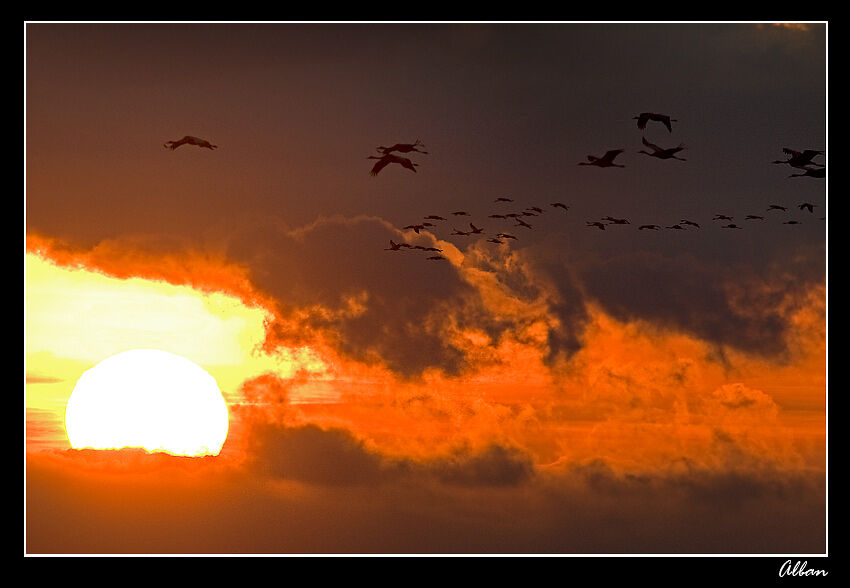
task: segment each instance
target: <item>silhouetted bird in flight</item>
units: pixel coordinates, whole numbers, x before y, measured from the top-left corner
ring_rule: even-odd
[[[644,112],[637,116],[633,117],[633,119],[637,119],[637,125],[639,129],[644,130],[648,121],[655,121],[663,123],[667,128],[669,132],[672,132],[671,122],[678,122],[677,119],[673,119],[667,115],[648,112]]]
[[[746,215],[745,220],[764,220],[764,218],[763,216],[755,215]]]
[[[486,240],[489,242],[495,243],[497,244],[501,244],[505,242],[497,238],[491,238]]]
[[[521,213],[509,213],[505,215],[505,218],[517,218],[523,216],[523,214]]]
[[[793,225],[802,224],[801,222],[794,220],[791,220],[783,222],[783,224],[788,224]]]
[[[796,174],[792,174],[788,176],[789,178],[794,177],[801,177],[806,176],[816,178],[825,178],[825,167],[818,168],[800,168],[805,169],[804,173]]]
[[[742,228],[733,223],[731,223],[727,225],[723,225],[722,228],[736,229],[740,229]]]
[[[494,200],[494,202],[513,202],[513,199],[508,198],[504,197],[499,197]]]
[[[469,216],[469,213],[464,211],[456,211],[451,213],[451,214],[457,216]]]
[[[592,222],[588,221],[586,221],[586,226],[589,227],[596,227],[600,229],[601,230],[605,230],[605,224],[601,222],[597,221]]]
[[[698,223],[685,219],[679,220],[681,224],[693,226],[700,229],[700,225]]]
[[[429,152],[418,149],[417,147],[425,147],[418,138],[413,144],[406,144],[398,143],[390,147],[379,146],[376,149],[384,155],[387,155],[394,151],[402,153],[416,152],[426,154]]]
[[[576,165],[587,165],[601,167],[626,167],[623,165],[613,163],[613,161],[619,154],[624,152],[624,149],[608,150],[601,158],[593,155],[587,155],[587,162],[580,162]]]
[[[686,230],[679,224],[675,224],[671,226],[670,226],[665,227],[669,229],[680,230]]]
[[[732,217],[725,215],[721,214],[717,214],[712,220],[727,220],[732,221],[733,219]]]
[[[545,211],[544,210],[536,206],[531,206],[533,207],[529,207],[525,210],[533,211],[538,213],[542,213]]]
[[[427,257],[428,260],[444,260],[447,258],[437,255],[433,256]]]
[[[470,221],[469,225],[471,228],[471,234],[479,234],[483,233],[483,229],[477,227],[472,223]]]
[[[405,246],[409,247],[411,246],[405,243],[395,243],[393,240],[389,239],[390,247],[384,249],[387,250],[397,251],[401,249],[400,248]]]
[[[525,210],[519,215],[522,216],[529,216],[533,217],[538,216],[538,214],[530,211],[529,210]]]
[[[508,218],[504,215],[497,214],[496,214],[489,215],[489,218],[496,218],[503,219]]]
[[[210,143],[209,141],[192,136],[184,136],[183,138],[176,141],[168,141],[164,143],[164,147],[173,150],[185,144],[193,145],[204,148],[207,148],[211,150],[215,149],[219,146]]]
[[[771,204],[767,209],[768,211],[773,210],[778,210],[787,211],[787,207],[786,207],[779,205]]]
[[[558,207],[563,208],[566,212],[569,208],[570,207],[560,202],[554,202],[556,203],[551,203],[550,206],[554,207]]]
[[[425,251],[431,251],[438,252],[442,252],[442,249],[434,247],[423,247],[422,249]]]
[[[798,207],[801,211],[805,209],[809,211],[811,213],[813,213],[813,208],[817,206],[819,206],[818,205],[806,202],[799,204]]]
[[[642,143],[653,150],[653,152],[649,152],[644,150],[639,150],[638,153],[647,154],[647,155],[661,159],[675,159],[683,161],[687,161],[685,158],[677,157],[675,154],[684,149],[685,149],[685,145],[680,143],[679,146],[665,149],[650,142],[644,137],[642,139]]]
[[[499,238],[513,239],[515,240],[519,239],[517,237],[511,234],[503,233],[498,233],[497,236]]]
[[[529,229],[533,228],[532,225],[531,225],[524,221],[520,218],[516,218],[517,223],[513,226],[521,226]]]
[[[378,160],[369,173],[373,176],[376,176],[382,169],[391,163],[397,163],[410,170],[416,172],[415,166],[419,165],[413,162],[409,159],[394,155],[389,152],[381,157],[373,156],[368,156],[367,159],[376,159]]]
[[[788,160],[775,160],[771,163],[778,164],[787,164],[793,167],[804,169],[807,169],[807,166],[812,165],[820,167],[824,167],[824,164],[815,163],[811,160],[816,156],[824,153],[824,151],[814,150],[805,150],[801,152],[785,147],[782,151],[790,156]]]
[[[451,235],[459,235],[466,236],[471,234],[472,233],[468,232],[461,231],[457,229],[453,229],[453,233],[452,231]]]
[[[446,220],[444,217],[436,215],[430,215],[423,218],[426,218],[424,219],[439,220]]]
[[[410,229],[414,230],[418,235],[420,231],[420,230],[425,228],[424,225],[420,224],[417,224],[413,225],[409,225],[402,228],[405,230]]]
[[[622,219],[616,218],[609,216],[607,216],[600,219],[609,221],[610,224],[630,224],[630,222],[626,219]]]
[[[638,230],[659,230],[661,227],[658,225],[653,224],[650,224],[646,225],[642,225],[638,227]]]

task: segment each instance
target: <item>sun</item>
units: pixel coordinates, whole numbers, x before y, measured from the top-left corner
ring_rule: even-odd
[[[184,456],[218,455],[228,433],[228,408],[215,379],[201,367],[184,357],[156,349],[134,349],[111,356],[84,372],[77,381],[65,408],[65,427],[68,440],[74,449],[91,448],[100,449],[142,448],[150,452],[163,452]]]

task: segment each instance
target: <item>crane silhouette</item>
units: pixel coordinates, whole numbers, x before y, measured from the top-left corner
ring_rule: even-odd
[[[638,226],[638,230],[658,230],[661,228],[659,225],[653,224],[649,224],[645,225]]]
[[[671,122],[678,122],[677,119],[673,119],[668,115],[649,112],[644,112],[632,118],[637,120],[637,127],[642,130],[645,129],[648,121],[654,121],[663,123],[665,125],[669,132],[672,132]]]
[[[385,167],[391,163],[396,163],[416,173],[415,165],[416,167],[420,164],[414,163],[409,159],[391,154],[393,153],[388,153],[380,157],[376,156],[368,156],[367,159],[376,159],[378,160],[370,171],[370,175],[375,176]]]
[[[393,240],[389,239],[390,247],[384,249],[387,250],[396,251],[400,250],[401,247],[410,247],[410,245],[405,243],[395,243]]]
[[[593,155],[587,155],[587,162],[580,162],[576,165],[585,165],[601,167],[625,167],[625,165],[615,164],[613,161],[619,154],[624,152],[624,149],[608,150],[601,158]]]
[[[654,151],[650,152],[644,150],[640,150],[637,152],[661,159],[675,159],[683,161],[687,161],[685,158],[677,157],[675,154],[684,149],[685,149],[685,145],[680,143],[677,147],[669,148],[663,148],[650,142],[644,137],[642,143]]]
[[[550,206],[554,207],[558,207],[562,208],[566,211],[568,211],[569,207],[569,206],[564,204],[560,202],[554,202],[556,203],[551,203]]]
[[[379,146],[375,149],[385,155],[387,155],[395,151],[402,153],[416,152],[426,154],[429,152],[418,149],[417,147],[425,147],[418,138],[414,143],[397,143],[390,147]]]
[[[472,223],[470,221],[469,225],[471,228],[470,234],[479,234],[483,233],[483,229],[477,227]]]
[[[513,199],[508,198],[504,197],[499,197],[495,199],[494,202],[513,202]]]
[[[787,207],[781,206],[782,205],[770,204],[767,210],[769,211],[772,210],[776,210],[787,211]]]
[[[174,150],[185,144],[192,145],[213,150],[218,148],[218,146],[212,144],[208,141],[197,137],[187,135],[176,141],[168,141],[164,143],[164,147],[171,150]]]
[[[588,221],[586,221],[586,226],[589,227],[596,227],[600,229],[601,230],[605,230],[605,224],[601,222],[597,221],[592,222]]]
[[[816,163],[812,161],[813,158],[824,153],[822,150],[805,150],[801,152],[786,147],[781,150],[790,157],[786,160],[775,160],[771,163],[778,164],[787,164],[793,167],[804,169],[807,169],[807,166],[812,165],[820,167],[824,167],[824,164]]]
[[[805,209],[809,211],[811,213],[813,213],[813,208],[817,206],[819,206],[818,205],[806,202],[799,204],[798,207],[801,211]]]

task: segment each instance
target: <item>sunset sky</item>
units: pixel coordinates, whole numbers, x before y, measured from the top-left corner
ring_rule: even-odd
[[[109,553],[824,554],[827,549],[827,179],[798,175],[783,149],[824,151],[814,161],[827,163],[827,23],[311,23],[29,23],[25,24],[25,552],[33,554]],[[217,456],[187,457],[133,450],[72,449],[65,432],[64,411],[79,376],[111,355],[139,348],[164,350],[197,363],[216,379],[231,418],[226,442]],[[423,153],[407,153],[417,173],[392,163],[372,176],[376,147],[420,140]],[[675,159],[648,157],[641,138],[665,148],[684,146]],[[645,111],[672,116],[672,130],[653,120],[641,131],[634,117]],[[621,148],[614,168],[576,164]],[[163,146],[190,134],[218,147]],[[526,212],[530,229],[493,215]],[[431,215],[446,217],[417,232],[405,228]],[[390,241],[440,249],[436,252],[390,247]]]

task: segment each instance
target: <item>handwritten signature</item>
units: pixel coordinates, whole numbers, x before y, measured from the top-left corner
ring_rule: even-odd
[[[792,560],[786,560],[779,569],[779,577],[788,576],[825,576],[829,574],[826,570],[807,569],[807,561],[798,561],[792,565]]]

